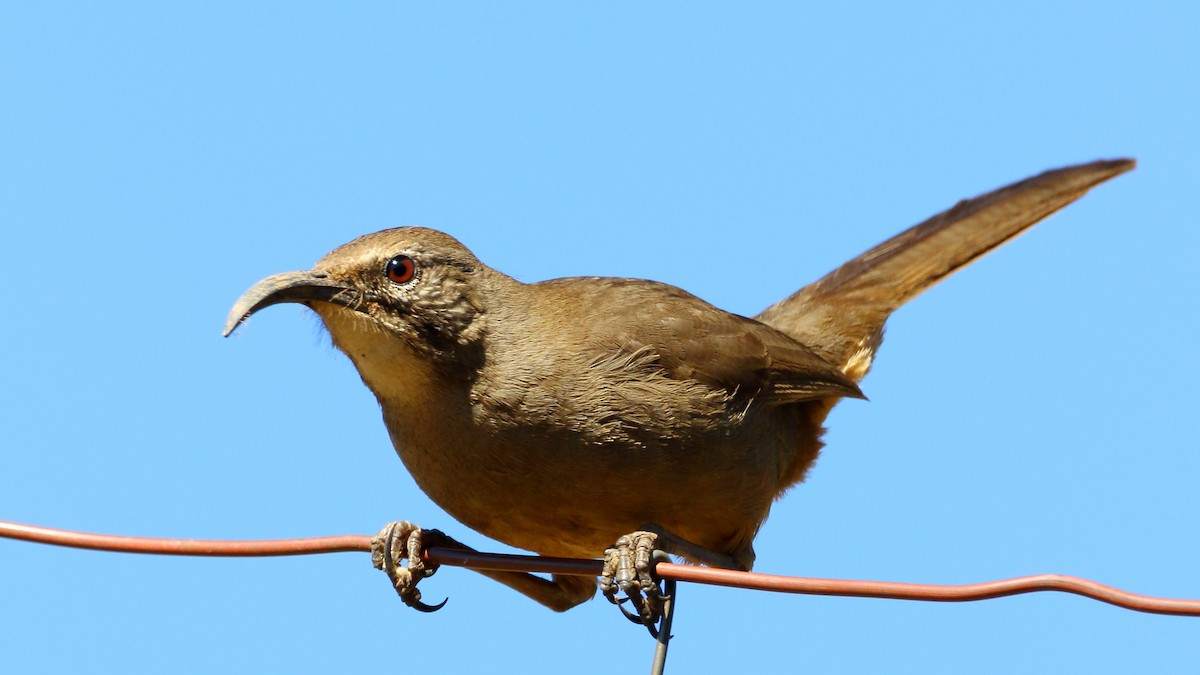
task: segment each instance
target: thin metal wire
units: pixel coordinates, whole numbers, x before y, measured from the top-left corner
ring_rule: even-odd
[[[68,547],[116,552],[168,555],[228,557],[259,557],[320,554],[324,553],[370,551],[370,536],[355,535],[273,540],[207,540],[141,537],[99,534],[43,527],[4,521],[0,521],[0,537]]]
[[[1200,600],[1165,598],[1136,594],[1077,577],[1048,574],[962,585],[946,585],[796,577],[709,568],[659,562],[654,572],[659,578],[737,588],[800,594],[948,602],[975,601],[1039,591],[1056,591],[1076,594],[1134,611],[1181,616],[1200,616]],[[84,549],[151,554],[201,556],[251,557],[370,551],[370,536],[358,535],[272,540],[198,540],[102,535],[0,521],[0,537]],[[547,573],[598,577],[602,566],[601,561],[475,552],[433,547],[424,554],[430,562],[479,570]]]
[[[677,604],[678,585],[675,579],[668,579],[663,582],[664,605],[662,618],[657,630],[655,651],[653,657],[651,675],[663,675],[670,640],[673,637],[671,633],[674,615]],[[670,562],[667,554],[661,551],[654,551],[654,562]]]

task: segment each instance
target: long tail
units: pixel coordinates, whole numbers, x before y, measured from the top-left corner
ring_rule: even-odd
[[[813,348],[856,380],[866,374],[882,337],[884,322],[893,311],[934,284],[1084,195],[1090,188],[1135,167],[1134,159],[1121,159],[1095,162],[1053,170],[963,202],[863,253],[817,281],[763,311],[755,318],[788,334]]]

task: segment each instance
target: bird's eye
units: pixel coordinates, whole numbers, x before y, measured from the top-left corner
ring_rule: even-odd
[[[402,284],[412,281],[416,275],[416,263],[411,257],[404,255],[400,255],[390,259],[386,265],[386,273],[389,280],[395,283]]]

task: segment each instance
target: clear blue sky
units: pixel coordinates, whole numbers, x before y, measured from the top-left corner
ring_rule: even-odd
[[[5,258],[0,519],[133,535],[257,538],[372,532],[389,519],[408,518],[490,550],[504,550],[452,521],[416,488],[391,449],[374,401],[311,315],[293,305],[267,310],[231,341],[218,336],[227,309],[249,284],[270,273],[307,267],[329,249],[365,232],[408,223],[449,230],[490,264],[525,281],[582,274],[648,277],[676,284],[736,313],[752,314],[877,242],[959,200],[1058,165],[1129,154],[1142,164],[899,311],[865,389],[872,401],[843,403],[831,418],[827,450],[807,482],[779,502],[756,545],[761,572],[954,584],[1044,572],[1076,574],[1141,593],[1200,598],[1197,310],[1200,60],[1197,9],[1184,3],[905,3],[901,6],[669,3],[342,4],[264,3],[8,3],[0,12],[0,241]],[[643,672],[652,643],[600,600],[559,616],[469,572],[447,568],[427,583],[426,598],[452,597],[447,609],[431,617],[406,610],[363,554],[259,560],[182,559],[82,552],[0,540],[0,652],[6,672],[322,672],[415,666],[449,672]],[[669,672],[1195,672],[1200,620],[1135,614],[1073,596],[1042,594],[963,605],[773,595],[687,586],[682,591]]]

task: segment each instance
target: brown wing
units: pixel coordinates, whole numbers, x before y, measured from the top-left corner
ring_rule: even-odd
[[[838,368],[792,338],[757,321],[721,310],[675,287],[650,281],[615,279],[587,279],[587,283],[596,288],[620,291],[596,293],[595,300],[605,306],[604,298],[620,297],[620,306],[592,307],[593,311],[608,312],[611,319],[593,327],[589,342],[627,353],[652,353],[657,367],[674,379],[691,379],[712,387],[753,396],[772,402],[785,403],[836,397],[864,398],[858,386]],[[560,280],[552,283],[569,283],[573,280]]]

